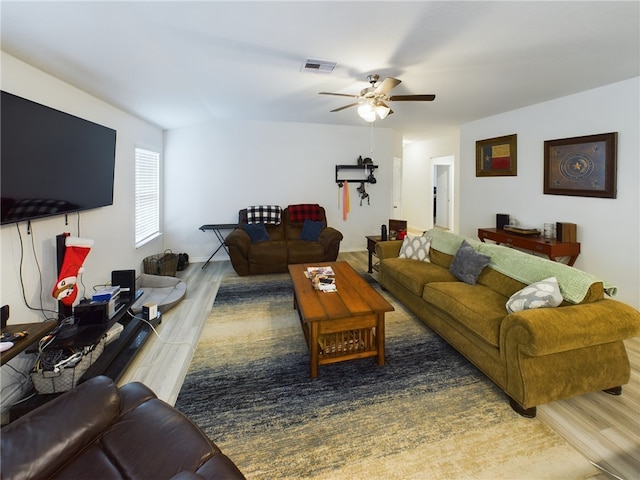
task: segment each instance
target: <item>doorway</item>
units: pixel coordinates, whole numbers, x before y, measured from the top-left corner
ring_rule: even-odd
[[[397,219],[401,218],[402,212],[402,207],[401,203],[402,195],[401,196],[402,188],[402,159],[395,157],[393,159],[393,185],[392,198],[392,218]]]
[[[450,156],[436,157],[432,158],[433,172],[433,224],[435,227],[447,230],[451,230],[453,225],[453,200],[454,196],[453,191],[454,182],[453,181],[454,158],[451,154]]]

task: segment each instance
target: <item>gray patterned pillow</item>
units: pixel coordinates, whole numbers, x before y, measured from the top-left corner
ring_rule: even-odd
[[[464,239],[456,253],[450,266],[450,272],[454,274],[459,280],[471,285],[475,285],[480,274],[484,268],[490,261],[490,257],[478,252]]]
[[[426,262],[430,262],[429,254],[431,239],[431,237],[417,236],[411,236],[408,235],[404,238],[398,258],[407,258]]]
[[[507,311],[511,313],[528,309],[540,308],[557,307],[562,303],[563,299],[556,277],[550,277],[525,287],[511,296],[506,304]]]

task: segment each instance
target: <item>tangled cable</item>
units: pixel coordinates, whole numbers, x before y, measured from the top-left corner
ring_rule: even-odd
[[[67,317],[48,335],[44,337],[39,341],[38,350],[38,354],[34,368],[37,371],[52,371],[57,374],[61,368],[73,368],[81,361],[83,356],[91,352],[96,347],[92,345],[83,348],[77,347],[71,347],[59,349],[46,350],[54,341],[59,332],[68,325],[73,325],[74,320],[73,317]]]

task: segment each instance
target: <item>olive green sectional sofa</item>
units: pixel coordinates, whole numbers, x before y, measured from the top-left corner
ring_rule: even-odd
[[[427,261],[416,260],[421,255],[398,257],[403,241],[378,242],[376,252],[379,258],[379,283],[425,323],[455,348],[508,394],[512,408],[522,415],[532,417],[536,415],[536,405],[600,390],[619,395],[630,377],[630,365],[623,340],[640,335],[640,312],[624,303],[605,297],[605,293],[615,295],[615,288],[580,270],[508,247],[483,243],[451,233],[433,229],[422,235],[430,238]],[[562,296],[557,307],[521,309],[510,314],[506,306],[514,294],[521,295],[524,288],[549,277],[556,278]],[[476,252],[490,258],[474,283],[461,281],[449,270],[464,239]]]

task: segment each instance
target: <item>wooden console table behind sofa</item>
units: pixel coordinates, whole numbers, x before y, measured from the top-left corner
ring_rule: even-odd
[[[486,238],[500,244],[508,245],[543,254],[553,261],[557,261],[558,257],[569,256],[568,266],[573,266],[580,252],[580,243],[576,242],[561,242],[555,239],[546,239],[540,236],[531,236],[514,234],[501,229],[491,228],[478,228],[478,236],[483,243]]]

